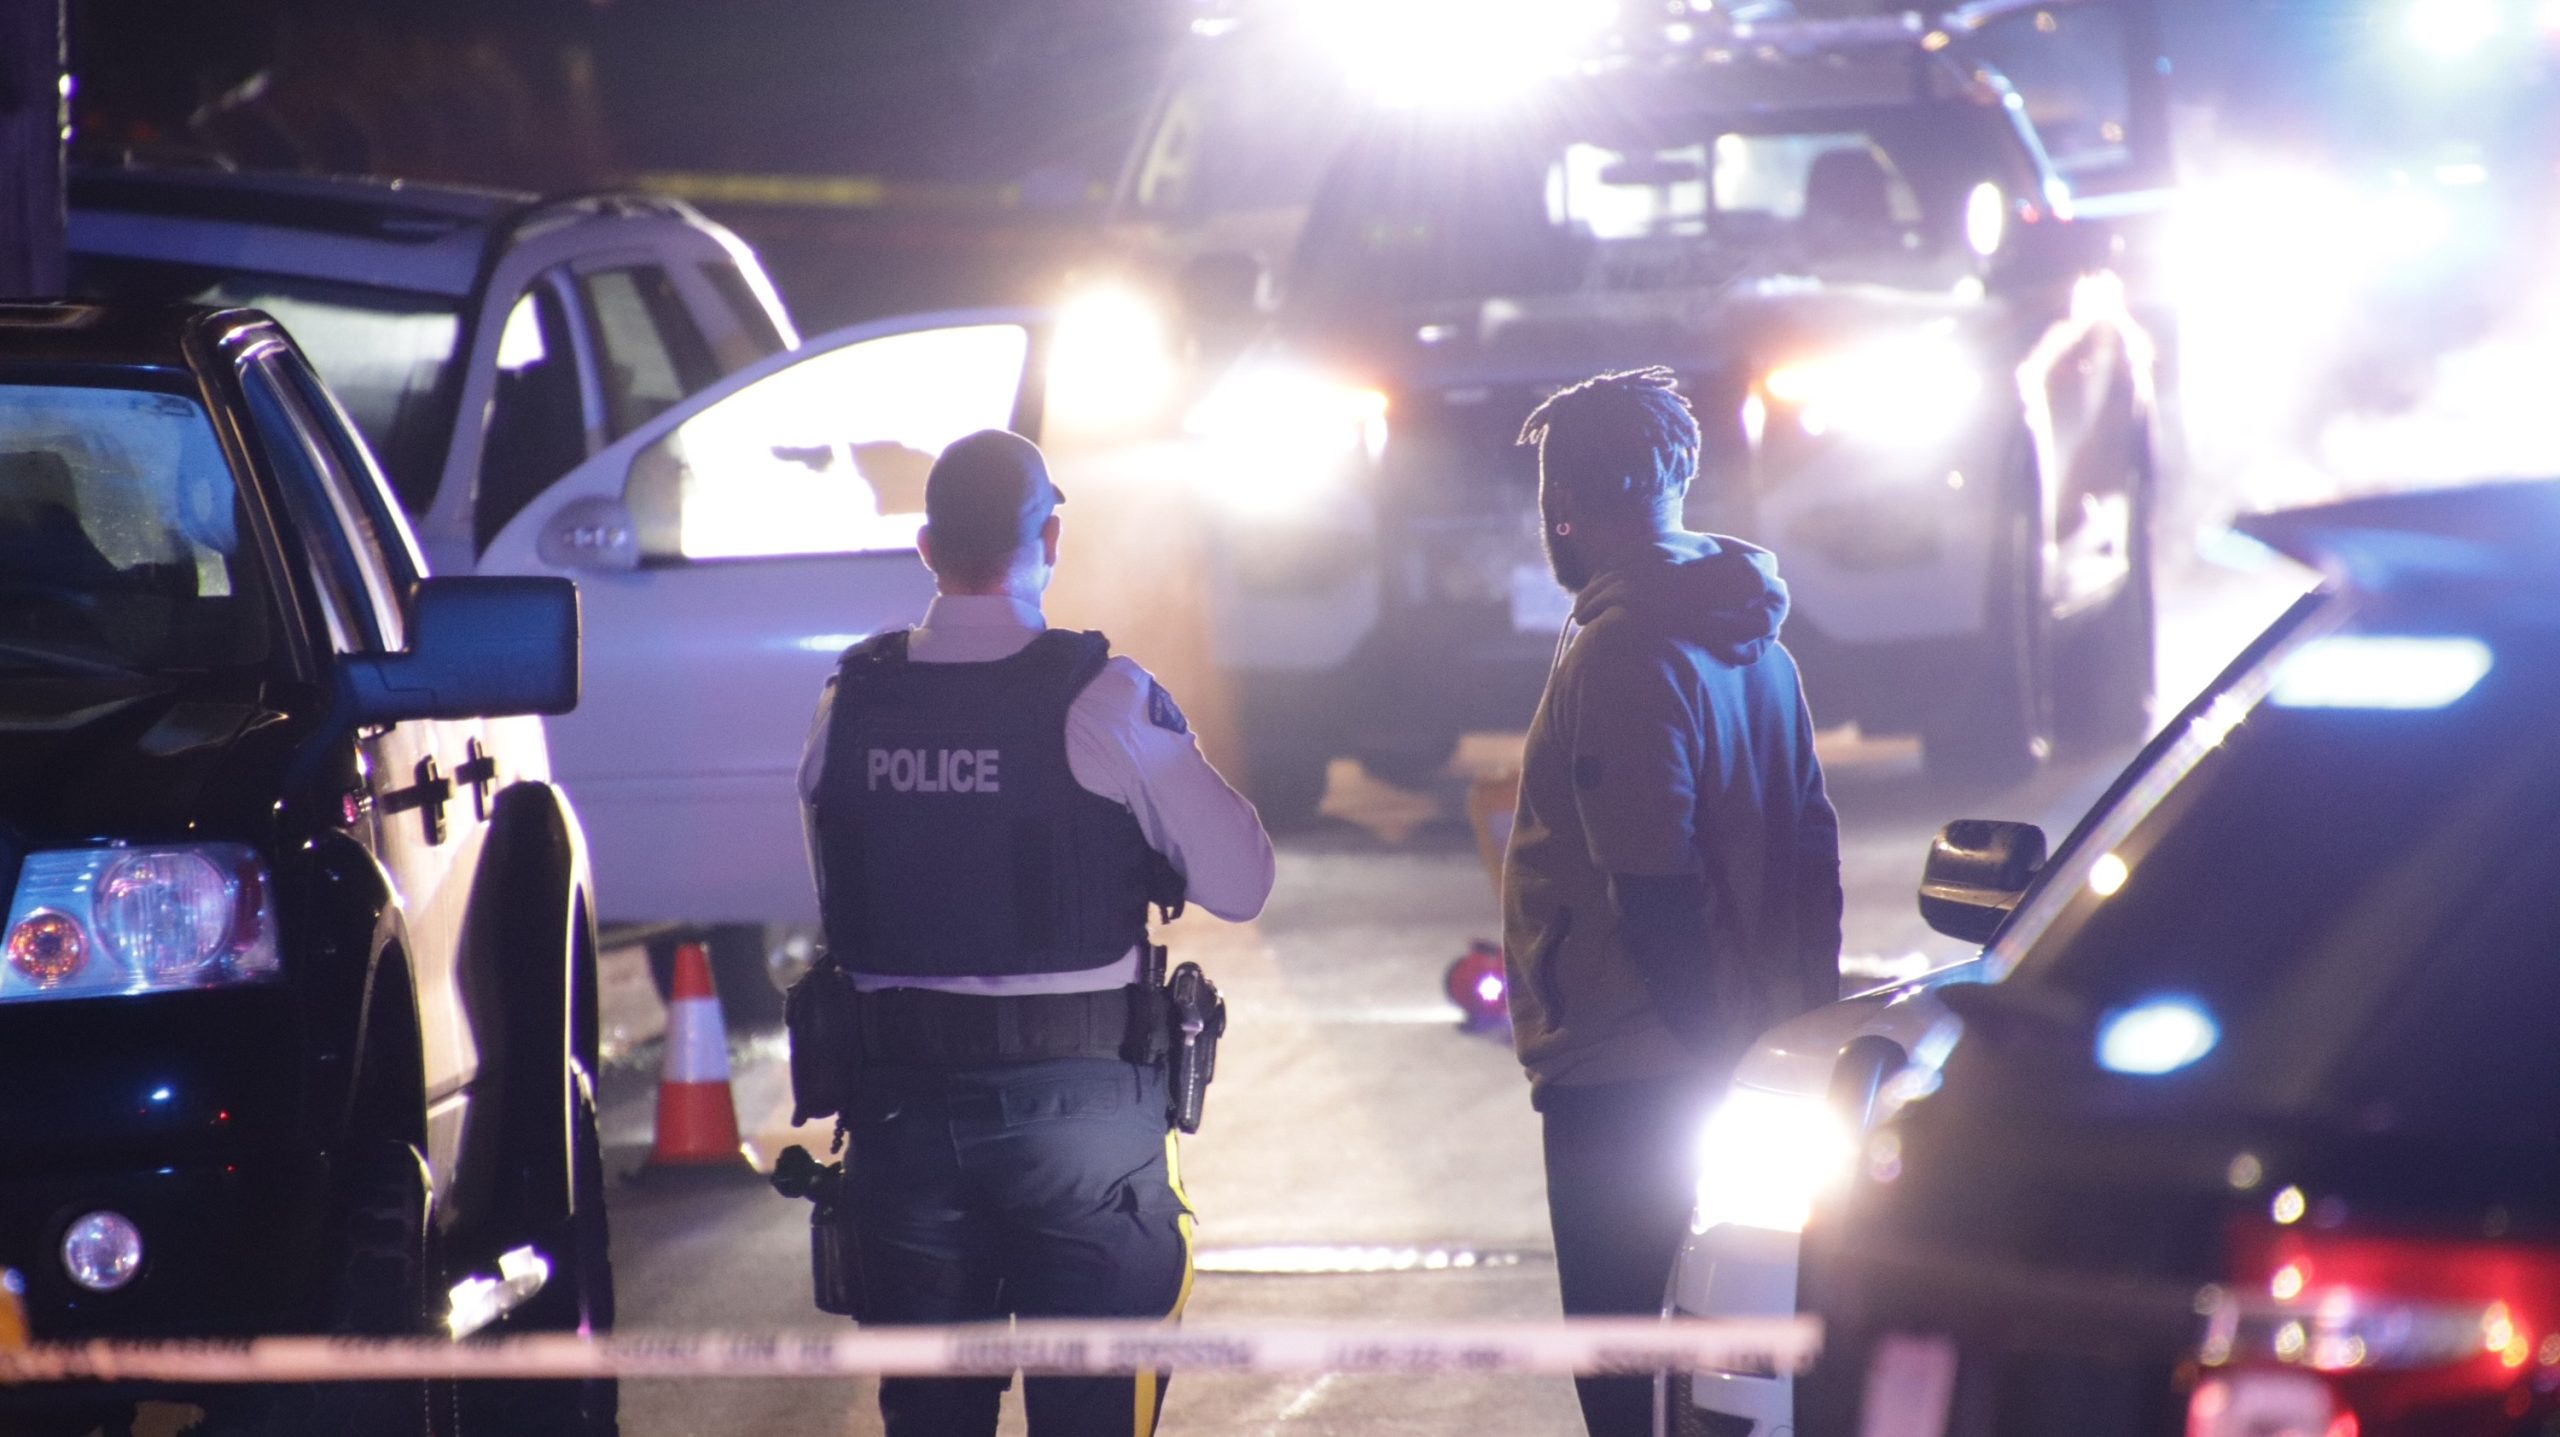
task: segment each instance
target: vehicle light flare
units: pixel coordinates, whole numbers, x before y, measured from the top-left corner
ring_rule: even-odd
[[[1793,411],[1798,425],[1809,438],[1833,435],[1879,445],[1925,444],[1953,434],[1968,420],[1985,385],[1982,373],[1951,336],[1924,333],[1782,364],[1768,371],[1759,388],[1769,405]]]
[[[2548,1411],[2548,1368],[2560,1365],[2560,1334],[2538,1330],[2533,1314],[2560,1285],[2560,1257],[2536,1245],[2460,1236],[2381,1236],[2286,1225],[2280,1212],[2274,1225],[2244,1220],[2231,1231],[2226,1265],[2231,1281],[2205,1289],[2197,1309],[2207,1325],[2196,1359],[2206,1373],[2189,1404],[2189,1437],[2262,1437],[2271,1432],[2319,1437],[2373,1427],[2380,1433],[2485,1434],[2511,1432],[2538,1407]]]
[[[1311,38],[1329,52],[1352,85],[1384,104],[1412,107],[1463,107],[1502,104],[1581,57],[1584,48],[1617,20],[1614,0],[1302,0],[1293,10]]]
[[[1174,394],[1177,380],[1170,328],[1158,306],[1137,290],[1121,284],[1099,284],[1073,295],[1060,309],[1049,365],[1051,410],[1062,424],[1085,429],[1112,430],[1134,428],[1162,414]]]
[[[78,973],[87,962],[88,942],[79,924],[67,915],[49,909],[32,912],[11,931],[7,946],[11,965],[39,985],[50,986]]]
[[[1858,1142],[1848,1123],[1826,1099],[1812,1094],[1790,1094],[1737,1086],[1706,1122],[1699,1141],[1699,1177],[1692,1229],[1700,1233],[1723,1223],[1800,1233],[1815,1203],[1844,1184],[1858,1155]]]

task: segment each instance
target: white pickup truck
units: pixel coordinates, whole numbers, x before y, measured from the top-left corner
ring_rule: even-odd
[[[1024,313],[936,313],[870,322],[802,343],[754,254],[732,234],[679,202],[634,194],[556,200],[395,182],[222,172],[76,172],[70,193],[74,285],[82,294],[258,306],[290,326],[380,457],[437,574],[564,575],[578,580],[584,611],[584,701],[549,729],[557,771],[586,822],[603,920],[657,933],[662,964],[677,933],[706,931],[732,1022],[779,1017],[765,959],[784,934],[816,923],[793,782],[814,699],[839,650],[871,633],[918,619],[932,589],[912,546],[929,459],[953,437],[986,426],[1037,432],[1046,325]]]

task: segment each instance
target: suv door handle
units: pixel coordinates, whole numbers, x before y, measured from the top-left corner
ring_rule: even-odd
[[[640,555],[636,518],[621,499],[591,496],[564,503],[546,522],[537,539],[537,556],[553,568],[625,573],[639,567]]]

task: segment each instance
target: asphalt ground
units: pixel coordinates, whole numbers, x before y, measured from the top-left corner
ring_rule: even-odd
[[[1473,735],[1447,773],[1417,792],[1389,787],[1337,763],[1322,823],[1282,839],[1279,886],[1267,911],[1249,926],[1186,916],[1168,934],[1177,955],[1204,963],[1227,993],[1233,1018],[1203,1132],[1183,1143],[1185,1180],[1199,1210],[1202,1269],[1188,1315],[1211,1321],[1541,1318],[1558,1313],[1535,1120],[1518,1067],[1501,1036],[1465,1031],[1440,989],[1447,964],[1499,926],[1494,891],[1464,813],[1468,783],[1517,760],[1518,736]],[[616,1262],[625,1330],[828,1323],[809,1305],[806,1209],[753,1182],[672,1182],[635,1177],[649,1145],[662,1015],[635,950],[606,956],[606,1028],[616,1050],[603,1082]],[[2016,790],[1950,792],[1922,776],[1915,747],[1839,731],[1820,740],[1843,824],[1849,971],[1880,974],[1962,951],[1921,924],[1911,897],[1929,837],[1944,820],[1967,815],[2034,819],[2057,840],[2129,756],[2121,751],[2058,762]],[[1198,1434],[1359,1433],[1502,1437],[1579,1430],[1565,1379],[1359,1376],[1196,1377],[1174,1381],[1163,1430]],[[867,1381],[628,1383],[623,1429],[633,1437],[879,1431]],[[2303,584],[2289,569],[2222,569],[2181,553],[2163,576],[2162,711],[2186,699]],[[825,1151],[825,1131],[791,1130],[779,1035],[742,1032],[731,1037],[735,1095],[749,1149],[765,1160],[792,1140]],[[1007,1431],[1021,1430],[1018,1397],[1007,1402]]]

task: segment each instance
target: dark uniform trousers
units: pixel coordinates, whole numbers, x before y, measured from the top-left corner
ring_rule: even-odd
[[[849,1180],[862,1276],[862,1318],[868,1324],[937,1324],[1023,1318],[1177,1318],[1191,1288],[1191,1221],[1168,1128],[1166,1079],[1162,1069],[1103,1058],[1062,1058],[964,1068],[871,1068],[849,1112]],[[1152,1434],[1165,1388],[1165,1373],[1127,1378],[1030,1377],[1024,1403],[1032,1437]],[[887,1379],[881,1382],[880,1403],[889,1437],[967,1437],[995,1433],[1004,1379]]]

